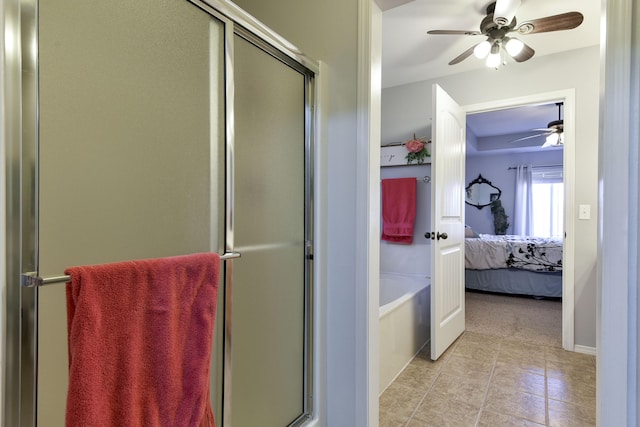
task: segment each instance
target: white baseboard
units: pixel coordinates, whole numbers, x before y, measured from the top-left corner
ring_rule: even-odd
[[[574,351],[578,353],[586,354],[595,356],[596,354],[596,348],[594,347],[583,346],[579,345],[575,345],[574,347]]]

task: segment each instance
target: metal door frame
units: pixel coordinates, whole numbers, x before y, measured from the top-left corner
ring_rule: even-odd
[[[38,276],[38,164],[39,124],[38,105],[38,0],[5,0],[0,7],[3,39],[0,61],[3,65],[0,90],[0,99],[3,105],[0,140],[4,152],[0,152],[0,161],[4,161],[4,174],[0,179],[4,192],[5,231],[0,234],[0,244],[4,243],[6,253],[0,263],[1,285],[6,296],[4,311],[2,354],[4,358],[2,425],[24,427],[37,425],[38,284],[20,277]],[[313,312],[315,290],[313,285],[314,207],[313,189],[314,143],[316,115],[316,84],[320,65],[234,4],[224,0],[186,0],[224,23],[225,27],[225,158],[225,253],[233,253],[233,164],[234,158],[233,99],[233,35],[238,35],[305,76],[305,239],[306,245],[305,280],[305,375],[303,413],[289,425],[300,425],[312,418],[314,409]],[[224,333],[224,407],[222,425],[230,425],[230,362],[232,335]],[[225,317],[220,319],[225,332],[230,331],[233,257],[225,261],[224,305]]]

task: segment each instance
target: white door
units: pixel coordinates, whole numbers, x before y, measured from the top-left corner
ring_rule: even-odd
[[[434,239],[432,247],[431,302],[431,358],[436,361],[461,334],[465,328],[464,250],[464,208],[463,191],[466,137],[466,115],[459,105],[438,85],[433,84],[432,160],[432,174],[433,178],[432,197],[432,215]]]

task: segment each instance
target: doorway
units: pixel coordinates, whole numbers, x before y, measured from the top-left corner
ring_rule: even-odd
[[[574,255],[573,238],[575,227],[574,203],[575,197],[574,189],[575,163],[575,92],[573,89],[544,93],[517,98],[501,100],[464,106],[467,114],[479,113],[500,110],[528,105],[538,105],[559,102],[563,102],[564,139],[563,156],[564,206],[564,236],[562,262],[563,266],[562,279],[562,348],[569,351],[574,351],[574,278],[573,274]]]
[[[467,311],[471,317],[467,323],[469,331],[493,331],[496,335],[526,339],[558,347],[562,347],[562,271],[570,267],[563,265],[564,225],[564,210],[563,145],[550,145],[562,134],[562,101],[523,105],[467,115],[466,210],[466,267]],[[501,206],[508,215],[504,229],[498,230],[500,223],[495,220]],[[491,316],[483,315],[483,310],[505,314],[501,322],[493,322]],[[548,312],[544,317],[536,316],[534,308]],[[505,250],[499,254],[492,252],[493,248]],[[515,262],[506,263],[508,254]]]

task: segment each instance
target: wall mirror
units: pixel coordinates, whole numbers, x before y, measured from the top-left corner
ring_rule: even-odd
[[[470,205],[474,206],[479,209],[490,205],[495,200],[500,199],[501,194],[501,190],[479,174],[477,178],[470,182],[466,188],[465,195],[465,202]]]

